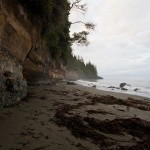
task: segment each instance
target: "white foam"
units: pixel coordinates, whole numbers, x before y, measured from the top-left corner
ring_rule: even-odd
[[[140,82],[138,81],[130,82],[131,81],[125,82],[131,85],[123,87],[127,89],[127,91],[125,91],[120,89],[112,88],[108,88],[111,86],[120,88],[119,87],[120,83],[122,83],[121,81],[105,80],[98,80],[93,82],[89,81],[81,80],[76,80],[78,81],[74,81],[77,83],[84,86],[91,87],[94,85],[96,85],[96,88],[102,90],[107,91],[111,91],[116,92],[129,94],[134,95],[146,97],[150,98],[150,88],[144,84],[144,83],[140,81]],[[138,89],[137,91],[133,91],[136,89]]]

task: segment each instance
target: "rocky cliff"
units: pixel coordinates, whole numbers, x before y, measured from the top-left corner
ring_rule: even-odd
[[[62,64],[55,61],[51,59],[50,55],[51,55],[45,41],[41,37],[39,33],[38,27],[35,27],[28,18],[29,18],[28,14],[23,7],[19,4],[15,4],[15,9],[9,4],[10,0],[1,0],[0,3],[0,107],[6,106],[10,105],[19,101],[25,97],[27,93],[27,82],[36,82],[51,78],[60,78],[58,79],[64,78],[65,74],[64,68]]]

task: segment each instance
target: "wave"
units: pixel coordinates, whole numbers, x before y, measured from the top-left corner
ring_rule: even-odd
[[[125,82],[129,84],[129,86],[124,86],[125,89],[123,90],[120,89],[120,83],[121,83],[123,82],[112,80],[105,80],[89,81],[81,80],[77,80],[76,83],[77,83],[84,86],[91,87],[95,85],[96,85],[96,88],[102,90],[107,91],[111,91],[116,92],[129,94],[134,95],[141,96],[145,97],[150,98],[150,87],[146,85],[148,83],[144,81],[143,82],[135,81],[131,81]]]

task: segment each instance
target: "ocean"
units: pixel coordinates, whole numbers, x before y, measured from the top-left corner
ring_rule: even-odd
[[[84,86],[91,87],[95,85],[96,85],[96,88],[101,90],[108,91],[116,92],[120,93],[124,93],[128,94],[141,96],[145,97],[150,98],[150,79],[146,78],[133,78],[123,79],[119,78],[115,79],[116,78],[112,79],[108,78],[107,79],[91,81],[81,80],[77,80],[76,83]],[[128,90],[122,90],[119,88],[121,83],[125,83],[129,84],[123,87],[126,89]],[[116,88],[113,88],[114,87]]]

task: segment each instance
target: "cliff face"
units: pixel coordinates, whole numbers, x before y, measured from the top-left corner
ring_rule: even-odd
[[[77,72],[73,71],[67,71],[66,74],[65,78],[69,80],[78,80],[79,78],[79,76]]]
[[[65,74],[64,67],[60,64],[50,59],[50,53],[48,49],[44,40],[42,40],[37,29],[32,25],[28,19],[28,15],[20,4],[16,6],[17,10],[14,11],[8,4],[4,0],[0,1],[0,2],[0,107],[10,105],[19,101],[25,97],[27,93],[27,82],[37,82],[47,78],[60,78],[58,79],[64,78]]]

